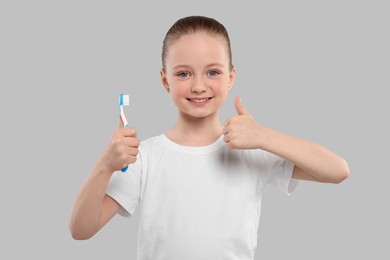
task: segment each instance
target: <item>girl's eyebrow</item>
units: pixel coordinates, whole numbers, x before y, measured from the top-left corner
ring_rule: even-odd
[[[219,63],[211,63],[207,65],[206,64],[206,68],[213,67],[219,67],[223,68],[224,66],[223,64]],[[193,68],[190,65],[180,64],[175,66],[174,65],[173,70],[175,70],[181,68]]]
[[[182,64],[181,64],[174,66],[173,69],[174,70],[181,68],[191,68],[191,66]]]
[[[224,67],[224,65],[220,63],[212,63],[210,64],[209,64],[205,67]]]

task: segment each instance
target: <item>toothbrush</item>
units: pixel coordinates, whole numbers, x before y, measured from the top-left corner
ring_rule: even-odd
[[[125,128],[129,127],[128,126],[128,122],[124,113],[123,106],[129,106],[129,95],[121,94],[120,95],[119,99],[120,117],[121,119]],[[125,168],[121,169],[121,172],[126,172],[126,171],[128,167],[127,165]]]

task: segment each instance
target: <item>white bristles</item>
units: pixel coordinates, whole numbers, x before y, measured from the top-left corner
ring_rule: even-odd
[[[123,95],[123,105],[125,106],[129,106],[129,95]]]

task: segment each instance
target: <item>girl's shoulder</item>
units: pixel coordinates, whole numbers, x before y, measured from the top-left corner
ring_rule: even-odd
[[[148,137],[140,142],[140,147],[146,148],[155,146],[159,144],[160,142],[161,144],[161,135],[157,135],[157,136]]]

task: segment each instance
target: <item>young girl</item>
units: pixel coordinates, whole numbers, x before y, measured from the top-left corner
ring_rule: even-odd
[[[140,218],[137,256],[139,260],[148,259],[203,259],[253,259],[257,244],[257,235],[260,213],[262,193],[266,184],[273,184],[289,194],[295,187],[298,179],[332,183],[339,183],[349,176],[348,166],[344,160],[322,146],[292,137],[265,127],[255,121],[238,96],[235,101],[237,115],[230,118],[223,124],[219,121],[218,111],[225,101],[234,82],[236,71],[233,65],[229,36],[223,25],[212,18],[193,16],[178,20],[167,33],[163,43],[161,78],[162,84],[171,97],[179,112],[177,123],[164,134],[139,142],[134,128],[123,128],[122,124],[113,134],[108,147],[96,164],[76,198],[70,225],[72,236],[76,239],[89,239],[116,214],[131,216],[140,202]],[[119,170],[128,165],[128,169],[124,174]]]

